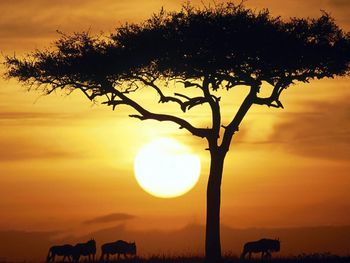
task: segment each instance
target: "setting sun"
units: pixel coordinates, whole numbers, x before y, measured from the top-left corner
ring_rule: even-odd
[[[137,181],[144,191],[154,196],[164,198],[168,198],[180,196],[192,189],[199,179],[200,171],[200,159],[195,155],[190,153],[189,149],[175,140],[167,138],[162,138],[153,141],[143,146],[138,153],[135,159],[134,168]]]

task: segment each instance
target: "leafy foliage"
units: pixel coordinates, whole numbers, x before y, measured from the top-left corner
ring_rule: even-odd
[[[174,122],[198,136],[214,139],[218,138],[221,127],[227,127],[226,150],[232,137],[250,106],[256,104],[278,107],[283,107],[280,98],[281,92],[295,81],[307,82],[311,79],[347,75],[350,71],[350,34],[342,31],[328,14],[324,13],[317,19],[293,18],[285,22],[279,17],[272,17],[267,10],[256,12],[230,2],[200,9],[186,4],[179,12],[167,12],[162,10],[141,24],[125,24],[108,36],[92,36],[86,32],[67,35],[60,33],[61,37],[54,44],[54,48],[35,52],[22,59],[15,57],[6,57],[7,76],[16,78],[30,87],[35,86],[43,87],[44,92],[48,94],[57,89],[80,90],[91,100],[104,95],[107,99],[106,104],[115,107],[122,104],[129,105],[139,113],[131,117]],[[158,93],[161,103],[171,102],[179,105],[180,109],[184,112],[203,103],[209,103],[213,116],[213,124],[211,129],[197,129],[184,120],[167,115],[151,113],[126,95],[137,90],[142,86],[153,89]],[[241,108],[227,126],[221,125],[220,108],[220,99],[210,92],[221,88],[230,89],[238,85],[246,85],[251,89]],[[165,95],[157,80],[167,81],[173,79],[182,82],[185,88],[197,88],[203,92],[203,96],[191,97],[184,94]],[[259,97],[260,86],[264,81],[272,87],[270,97]]]
[[[222,78],[231,80],[227,87],[237,84],[248,84],[265,81],[274,85],[279,81],[289,85],[293,80],[307,81],[311,78],[321,78],[347,74],[349,70],[350,47],[350,35],[342,32],[331,17],[324,12],[319,19],[295,19],[285,22],[279,17],[271,17],[267,9],[257,13],[240,5],[228,3],[211,8],[197,9],[190,6],[184,6],[181,11],[168,13],[163,10],[158,14],[141,24],[127,24],[119,28],[107,38],[92,37],[87,33],[78,33],[71,36],[63,35],[55,44],[55,50],[35,51],[28,59],[7,58],[7,64],[10,68],[8,76],[17,77],[22,81],[34,80],[39,83],[43,82],[62,83],[77,82],[97,85],[106,80],[117,82],[134,79],[138,75],[149,75],[155,77],[165,77],[200,78],[211,75],[219,84]],[[214,89],[219,85],[212,85]]]

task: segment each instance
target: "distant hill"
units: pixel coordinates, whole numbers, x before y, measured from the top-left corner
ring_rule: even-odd
[[[181,255],[192,254],[200,255],[203,253],[204,241],[204,226],[196,225],[192,224],[180,229],[172,231],[130,231],[122,225],[99,230],[77,238],[71,237],[57,240],[53,238],[57,232],[35,232],[13,231],[0,231],[0,258],[10,260],[44,260],[49,247],[54,244],[73,243],[88,240],[92,237],[96,240],[99,254],[100,247],[103,243],[114,241],[120,239],[136,242],[139,255],[144,256],[165,254],[166,255]],[[289,228],[258,228],[238,229],[222,226],[222,247],[224,253],[239,254],[245,242],[262,238],[262,237],[277,238],[281,239],[281,251],[280,255],[297,255],[303,253],[328,252],[340,255],[350,255],[350,226],[332,226]]]

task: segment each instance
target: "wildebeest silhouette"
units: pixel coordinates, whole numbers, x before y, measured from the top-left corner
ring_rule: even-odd
[[[96,249],[96,243],[94,239],[92,239],[85,243],[77,243],[75,246],[74,245],[72,259],[73,257],[74,262],[78,262],[81,256],[87,256],[89,261],[95,261]]]
[[[52,246],[49,250],[47,257],[47,262],[54,262],[56,256],[63,256],[62,263],[67,257],[70,262],[72,260],[74,247],[73,246],[69,244],[64,244],[66,245],[60,245]]]
[[[122,240],[118,240],[118,241],[110,243],[103,244],[101,247],[101,259],[99,260],[104,260],[105,256],[107,260],[109,260],[109,256],[112,255],[118,254],[118,259],[120,259],[120,255],[123,254],[124,258],[127,258],[126,254],[127,255],[136,255],[136,246],[135,242],[131,243]]]
[[[248,242],[244,245],[242,254],[241,255],[241,259],[244,259],[247,253],[249,254],[247,258],[251,259],[251,254],[254,253],[262,253],[261,255],[261,259],[268,258],[272,257],[271,256],[271,252],[276,252],[280,251],[280,243],[279,239],[261,239],[257,241]]]

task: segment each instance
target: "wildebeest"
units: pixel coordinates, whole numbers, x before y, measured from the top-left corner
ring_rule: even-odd
[[[280,241],[277,239],[259,239],[261,240],[250,242],[248,242],[244,245],[242,254],[241,255],[241,259],[244,259],[247,253],[249,254],[249,259],[251,258],[251,254],[254,253],[262,253],[261,255],[261,259],[268,258],[272,257],[271,256],[271,252],[276,252],[280,251]]]
[[[127,258],[126,254],[127,255],[136,255],[136,246],[135,242],[131,243],[122,240],[118,240],[118,241],[110,243],[103,244],[101,247],[101,260],[104,260],[105,256],[107,260],[109,260],[109,256],[112,255],[118,254],[118,259],[120,259],[120,255],[123,254],[124,258]]]
[[[69,261],[72,260],[74,246],[67,244],[64,245],[62,245],[52,246],[49,250],[47,258],[47,262],[54,262],[56,256],[63,256],[62,263],[67,257]]]
[[[79,243],[74,246],[73,250],[73,254],[72,256],[74,261],[77,262],[78,262],[81,256],[88,256],[88,260],[91,261],[91,260],[95,261],[96,249],[96,243],[94,239],[92,239],[85,243]]]

